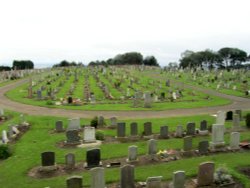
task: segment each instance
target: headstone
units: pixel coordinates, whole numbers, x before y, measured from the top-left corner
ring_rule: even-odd
[[[199,165],[198,175],[197,182],[198,186],[207,186],[213,184],[214,178],[214,174],[215,164],[212,162],[204,162]]]
[[[239,114],[240,120],[242,120],[242,110],[235,110],[235,114]]]
[[[142,95],[141,97],[141,92],[135,92],[134,97],[133,103],[133,107],[140,107],[141,105],[141,99]]]
[[[147,136],[153,135],[152,134],[152,123],[151,122],[148,122],[144,123],[144,135]]]
[[[104,168],[100,167],[94,167],[96,168],[92,168],[90,171],[91,175],[91,188],[104,188],[106,187],[105,184],[104,172]]]
[[[161,188],[161,182],[162,176],[157,176],[155,177],[148,177],[146,183],[146,188]]]
[[[64,131],[63,126],[63,122],[61,121],[56,121],[56,132],[60,132]]]
[[[152,106],[152,98],[150,93],[148,92],[145,93],[144,106],[146,108],[151,108]]]
[[[0,109],[0,116],[4,116],[4,109]]]
[[[41,156],[42,166],[54,166],[55,164],[55,154],[56,153],[52,152],[48,151],[50,152],[45,152],[41,153]]]
[[[100,149],[94,148],[96,149],[91,149],[87,150],[87,154],[86,152],[87,158],[86,156],[87,166],[89,168],[98,167],[100,165],[101,155]]]
[[[6,144],[7,143],[9,142],[9,139],[8,139],[6,130],[3,130],[2,133],[2,143]]]
[[[168,126],[161,126],[160,129],[160,138],[164,138],[162,139],[167,138],[168,138]]]
[[[178,125],[176,128],[176,135],[174,136],[179,137],[183,137],[183,129],[182,125]]]
[[[66,167],[67,169],[71,169],[75,168],[75,155],[71,153],[68,153],[65,157],[65,161]]]
[[[212,129],[212,140],[210,144],[212,149],[216,149],[216,147],[219,147],[224,146],[225,142],[224,141],[224,131],[225,129],[224,124],[213,124]]]
[[[195,135],[195,123],[188,123],[187,126],[187,135]]]
[[[183,138],[184,143],[183,148],[184,151],[191,151],[192,149],[192,136],[187,136]]]
[[[70,95],[67,100],[68,104],[72,104],[73,103],[73,99]]]
[[[129,162],[134,161],[138,160],[137,159],[137,153],[138,147],[134,145],[130,146],[128,148],[128,160]]]
[[[236,130],[240,129],[240,118],[239,114],[234,114],[233,117],[233,129]]]
[[[216,120],[216,124],[220,124],[224,125],[225,123],[225,112],[223,111],[218,111],[217,114]]]
[[[134,166],[130,165],[125,165],[121,167],[121,171],[120,184],[120,188],[135,188],[134,179]]]
[[[93,127],[86,127],[85,125],[84,130],[84,136],[83,141],[86,142],[96,142],[95,133],[95,128]]]
[[[80,118],[76,118],[72,119],[69,119],[69,122],[67,130],[79,130],[81,128],[80,125]]]
[[[25,116],[22,114],[20,114],[19,119],[19,124],[21,125],[25,123],[26,121],[25,120]]]
[[[125,137],[126,135],[126,124],[123,122],[119,122],[117,125],[117,137]]]
[[[138,124],[136,122],[132,122],[130,125],[130,135],[133,136],[137,136],[138,134]]]
[[[40,100],[42,99],[42,91],[41,90],[37,90],[37,99]]]
[[[238,132],[232,132],[230,136],[230,149],[239,149],[240,147],[239,148],[240,142],[240,133]]]
[[[173,179],[172,186],[169,187],[176,188],[185,188],[185,171],[175,171],[173,174]]]
[[[172,95],[173,100],[176,100],[177,98],[176,92],[173,92]]]
[[[148,154],[151,155],[155,155],[157,152],[157,143],[155,139],[150,139],[148,142]]]
[[[200,122],[200,130],[203,131],[207,130],[207,122],[208,121],[204,120]]]
[[[80,143],[80,139],[79,132],[76,130],[68,130],[67,132],[66,130],[66,135],[67,139],[66,143],[71,144],[79,144]]]
[[[233,111],[228,111],[226,114],[226,120],[232,120],[233,118]]]
[[[201,155],[206,154],[208,153],[209,143],[208,141],[200,141],[198,146],[198,150]]]
[[[111,125],[110,123],[110,127],[116,128],[117,126],[117,118],[115,117],[111,117],[110,119]]]
[[[73,176],[71,177],[66,180],[67,188],[83,188],[82,177],[80,176]]]
[[[98,127],[103,127],[104,125],[104,117],[102,116],[98,116]]]

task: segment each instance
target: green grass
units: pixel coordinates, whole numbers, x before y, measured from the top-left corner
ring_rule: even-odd
[[[4,161],[0,161],[0,184],[7,188],[18,187],[23,188],[56,187],[66,187],[65,183],[65,179],[73,174],[77,174],[83,177],[84,186],[89,186],[90,182],[90,176],[89,172],[82,172],[44,179],[35,179],[27,176],[28,171],[34,167],[40,166],[40,153],[46,151],[54,151],[56,154],[56,160],[57,164],[64,164],[64,156],[70,152],[75,153],[77,162],[85,162],[86,149],[79,148],[67,149],[58,148],[55,143],[65,140],[65,133],[51,133],[57,120],[62,120],[65,126],[67,123],[67,119],[47,116],[42,117],[38,116],[28,116],[27,114],[26,118],[32,125],[30,130],[24,134],[20,140],[16,143],[11,145],[13,152],[13,156]],[[135,167],[135,177],[137,181],[145,181],[147,177],[162,175],[164,180],[171,180],[173,171],[180,170],[185,170],[188,177],[196,176],[199,163],[207,161],[214,161],[218,167],[223,164],[229,169],[232,174],[245,184],[245,187],[250,187],[250,183],[246,176],[239,174],[236,167],[250,165],[249,159],[249,153],[230,153],[186,159],[173,162],[154,165]],[[140,135],[141,134],[144,122],[151,121],[153,125],[153,133],[159,133],[160,125],[168,125],[170,132],[174,131],[177,125],[181,124],[185,127],[188,122],[195,122],[197,128],[200,121],[206,119],[209,125],[213,124],[215,120],[212,116],[204,115],[192,116],[173,118],[149,119],[139,120],[133,119],[124,121],[127,125],[127,134],[129,134],[129,124],[137,121]],[[127,156],[127,150],[129,145],[137,145],[138,149],[139,155],[144,155],[147,151],[147,141],[138,141],[140,142],[122,143],[112,143],[100,145],[102,160],[109,159],[113,159]],[[157,140],[158,149],[181,149],[183,145],[183,140],[174,138],[166,140]],[[106,182],[119,182],[119,168],[114,169],[105,169],[105,178]],[[0,130],[7,129],[8,124],[18,122],[19,114],[14,112],[6,112],[7,116],[12,114],[13,118],[1,125]],[[210,137],[194,137],[193,142],[193,147],[197,148],[198,142],[203,139],[210,140]],[[116,130],[104,130],[105,135],[116,136]],[[249,139],[249,132],[241,133],[241,140]],[[90,119],[81,119],[81,125],[89,125]],[[229,134],[225,134],[225,142],[229,143]],[[230,128],[233,122],[226,122],[226,127]],[[106,124],[109,124],[109,120],[106,119]],[[243,120],[240,125],[245,125]]]

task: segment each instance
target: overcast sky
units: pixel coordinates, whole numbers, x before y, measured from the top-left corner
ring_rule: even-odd
[[[187,49],[195,51],[203,50],[208,48],[216,51],[223,47],[237,47],[250,53],[250,13],[249,9],[250,5],[250,1],[246,0],[0,0],[0,65],[12,65],[13,59],[28,59],[33,61],[36,67],[40,67],[57,63],[64,59],[71,61],[82,62],[86,64],[93,60],[103,60],[113,57],[117,54],[134,51],[140,52],[145,56],[153,54],[161,65],[167,65],[169,62],[178,61],[181,53]]]

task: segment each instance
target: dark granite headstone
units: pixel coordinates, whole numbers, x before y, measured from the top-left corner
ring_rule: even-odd
[[[117,124],[117,137],[125,137],[126,135],[126,124],[123,122],[121,122]]]
[[[195,123],[188,123],[187,126],[187,135],[195,135]]]
[[[83,188],[82,181],[82,177],[80,176],[73,176],[71,177],[66,180],[67,188]]]
[[[101,155],[100,149],[92,149],[88,150],[86,154],[88,156],[86,157],[87,163],[87,167],[90,168],[96,167],[100,165]]]
[[[198,147],[199,153],[202,154],[207,154],[208,153],[209,143],[208,141],[200,141]]]
[[[203,131],[207,130],[208,129],[207,126],[207,122],[208,121],[204,120],[200,122],[200,130]]]
[[[137,136],[138,134],[138,124],[136,122],[132,122],[130,125],[130,135],[133,136]]]
[[[226,120],[233,120],[233,112],[232,111],[228,111],[226,114]]]
[[[147,136],[153,135],[152,134],[152,123],[151,122],[148,122],[144,123],[144,135]]]
[[[135,188],[134,179],[134,166],[130,165],[124,165],[126,166],[122,166],[121,169],[120,185],[120,188]]]
[[[207,186],[213,184],[214,178],[214,174],[215,164],[212,162],[203,162],[205,163],[201,163],[199,166],[198,174],[198,178],[197,182],[198,186]]]
[[[164,138],[162,139],[167,138],[168,138],[168,126],[161,126],[160,129],[160,138]]]
[[[55,165],[55,153],[53,152],[44,152],[42,153],[41,154],[42,166],[51,166]]]

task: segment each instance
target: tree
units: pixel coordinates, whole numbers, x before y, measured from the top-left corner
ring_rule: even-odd
[[[21,70],[28,69],[33,69],[34,67],[34,63],[32,61],[28,60],[14,60],[13,63],[13,69]]]
[[[148,56],[143,60],[143,64],[149,66],[159,66],[158,62],[157,64],[157,59],[153,56]]]
[[[11,69],[11,67],[7,66],[0,66],[0,71],[10,71]]]

